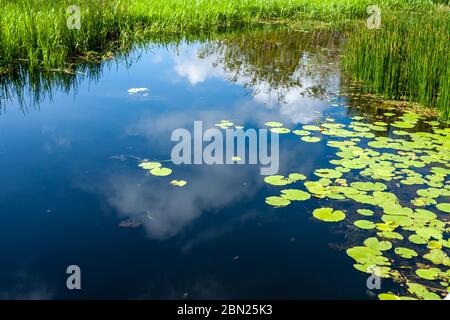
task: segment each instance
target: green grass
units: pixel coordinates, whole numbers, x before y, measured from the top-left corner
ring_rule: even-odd
[[[450,22],[448,12],[435,13],[428,15],[409,14],[385,17],[381,30],[369,30],[363,27],[350,34],[344,55],[344,68],[357,79],[362,81],[365,87],[365,91],[382,95],[386,98],[398,100],[407,100],[429,106],[439,108],[442,120],[450,120]]]
[[[422,10],[430,7],[430,1],[424,0],[204,0],[27,0],[0,0],[2,11],[0,18],[0,69],[7,70],[23,65],[31,69],[47,69],[67,67],[67,63],[75,58],[84,57],[89,58],[111,50],[125,50],[137,42],[149,40],[158,35],[191,35],[206,32],[219,32],[228,29],[272,23],[289,25],[313,20],[331,24],[342,23],[350,19],[365,18],[367,5],[377,3],[383,8],[403,9],[413,7]],[[67,17],[66,8],[73,4],[80,5],[82,11],[81,30],[71,30],[66,27]]]
[[[347,69],[353,76],[364,81],[367,91],[378,93],[394,99],[407,99],[440,108],[443,118],[449,118],[449,104],[448,13],[437,15],[435,3],[446,3],[447,0],[226,0],[7,0],[0,0],[2,11],[0,18],[0,86],[4,88],[12,77],[14,84],[21,84],[38,77],[38,73],[51,73],[63,71],[70,74],[78,68],[80,62],[97,62],[113,55],[127,54],[136,44],[140,45],[151,40],[165,41],[169,39],[194,38],[226,31],[270,25],[280,25],[293,29],[301,29],[312,26],[324,26],[342,30],[346,29],[357,21],[365,21],[367,5],[377,4],[383,11],[383,29],[372,33],[363,28],[350,33],[347,52],[344,58]],[[74,4],[81,6],[81,30],[70,30],[67,26],[68,15],[65,9]],[[393,12],[402,12],[404,19],[385,19]],[[413,22],[409,22],[409,13],[404,16],[405,12],[421,13],[424,17],[416,17]],[[36,89],[50,85],[36,80]]]

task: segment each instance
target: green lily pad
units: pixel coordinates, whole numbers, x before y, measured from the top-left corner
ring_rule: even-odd
[[[442,264],[446,266],[450,266],[450,259],[447,254],[443,251],[439,249],[431,249],[430,252],[424,255],[424,258],[434,263],[435,264]]]
[[[379,294],[378,297],[379,300],[403,300],[400,297],[395,295],[391,293],[381,293],[383,294]]]
[[[175,186],[183,187],[184,186],[187,184],[187,181],[183,180],[172,180],[170,183]]]
[[[380,251],[384,251],[388,250],[392,248],[392,243],[388,241],[380,241],[376,238],[374,237],[370,237],[372,238],[368,238],[364,241],[364,245],[370,248],[375,249]]]
[[[440,203],[436,205],[436,208],[441,211],[448,213],[450,213],[450,203]]]
[[[411,249],[403,247],[398,247],[394,249],[395,253],[403,258],[410,259],[413,257],[417,257],[418,256],[417,252]]]
[[[358,209],[357,212],[358,213],[364,216],[373,216],[374,214],[374,212],[372,210],[368,209]]]
[[[429,280],[434,280],[438,279],[441,270],[437,268],[431,268],[427,269],[417,269],[415,272],[418,276],[424,279]]]
[[[160,167],[162,168],[155,168],[151,170],[150,171],[151,174],[157,176],[167,176],[171,174],[172,172],[172,170],[168,168]]]
[[[313,216],[318,219],[327,222],[337,222],[342,220],[345,219],[345,213],[342,211],[338,210],[334,211],[334,209],[330,208],[318,208],[320,209],[315,209],[313,213]]]
[[[366,220],[356,220],[358,221],[354,221],[354,225],[359,228],[364,229],[373,229],[375,228],[375,224],[373,222]]]
[[[319,131],[321,130],[320,127],[313,125],[304,125],[303,128],[304,130],[313,131]]]
[[[162,166],[161,163],[157,162],[152,162],[144,161],[139,164],[139,168],[140,167],[146,170],[150,170],[156,168],[158,168]]]
[[[272,197],[267,197],[265,201],[267,204],[276,207],[283,207],[288,205],[292,202],[291,201],[285,198],[276,196],[270,196]]]
[[[387,187],[385,184],[378,182],[373,183],[371,182],[354,182],[350,184],[353,188],[364,191],[382,191],[388,188]]]
[[[290,130],[286,128],[271,128],[270,131],[274,133],[281,134],[286,134],[290,132]]]
[[[295,134],[295,135],[302,136],[306,136],[311,135],[311,132],[304,130],[295,130],[291,132]]]
[[[364,246],[355,246],[357,247],[353,247],[346,250],[346,253],[356,261],[361,264],[366,264],[367,262],[371,262],[376,259],[377,256],[381,256],[382,252],[378,250]]]
[[[416,244],[426,244],[427,242],[426,240],[416,234],[412,234],[414,235],[410,235],[408,238],[409,241]]]
[[[312,143],[320,142],[321,140],[321,139],[317,137],[304,136],[300,138],[302,139],[301,140],[305,142]]]
[[[270,122],[266,122],[265,125],[269,127],[282,127],[283,125],[283,124],[279,122],[269,121]]]
[[[273,175],[271,176],[266,176],[264,179],[265,182],[272,185],[278,186],[282,186],[287,185],[293,183],[293,180],[285,178],[284,176],[278,175]]]
[[[425,227],[417,230],[416,229],[416,234],[422,238],[426,240],[428,240],[431,238],[437,239],[438,240],[443,238],[442,232],[436,229],[429,227]]]
[[[403,240],[404,238],[400,233],[392,231],[382,231],[377,233],[377,236],[384,238],[391,239]]]
[[[306,178],[306,176],[302,174],[298,173],[293,173],[289,174],[288,178],[295,182],[296,181],[305,180]]]
[[[407,282],[408,290],[410,293],[415,295],[419,298],[426,300],[441,300],[441,299],[438,295],[434,293],[429,291],[426,287],[420,284],[415,283]]]
[[[295,189],[283,189],[285,190],[281,190],[282,195],[280,196],[282,197],[289,200],[294,201],[303,201],[307,200],[311,198],[311,195],[308,193],[304,191]]]
[[[338,178],[339,178],[343,175],[342,172],[336,170],[330,169],[318,169],[314,171],[314,174],[320,177],[333,179]]]

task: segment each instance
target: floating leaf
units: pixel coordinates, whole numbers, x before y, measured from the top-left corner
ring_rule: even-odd
[[[427,300],[440,300],[440,297],[436,294],[432,292],[431,292],[424,286],[420,284],[415,283],[407,282],[408,290],[411,293],[422,299]]]
[[[362,215],[366,216],[370,216],[374,215],[374,212],[372,210],[368,209],[358,209],[357,212]]]
[[[283,207],[289,205],[291,202],[289,200],[282,197],[274,196],[270,196],[272,197],[267,197],[265,201],[267,204],[276,207]]]
[[[279,134],[286,134],[290,132],[290,130],[286,128],[271,128],[271,130],[270,128],[271,132]]]
[[[283,124],[279,122],[275,122],[271,121],[270,122],[266,122],[265,125],[269,127],[282,127],[283,125]]]
[[[447,254],[443,251],[439,249],[431,249],[430,252],[424,255],[424,258],[434,263],[435,264],[442,264],[446,266],[450,266],[450,259]]]
[[[414,235],[410,235],[408,239],[411,242],[417,244],[426,244],[427,242],[426,240],[416,234],[412,234]]]
[[[278,175],[271,175],[273,176],[268,176],[264,178],[264,181],[269,184],[277,186],[282,186],[287,185],[293,183],[293,180],[285,178],[284,176]]]
[[[417,230],[416,231],[417,235],[426,240],[431,239],[429,238],[442,239],[442,232],[436,229],[429,227],[425,227]]]
[[[296,181],[305,180],[306,178],[306,176],[302,174],[298,173],[292,173],[288,176],[292,181]]]
[[[313,131],[319,131],[321,130],[320,127],[312,125],[304,125],[303,128],[304,130]]]
[[[307,200],[311,198],[311,195],[308,193],[304,191],[295,189],[283,189],[285,190],[281,190],[282,195],[281,196],[286,199],[293,201],[303,201]]]
[[[428,242],[427,247],[429,249],[442,249],[442,244],[438,241],[432,240]]]
[[[375,249],[380,251],[384,251],[388,250],[392,248],[392,246],[391,242],[387,241],[380,241],[376,238],[374,237],[370,237],[372,238],[368,238],[364,241],[364,245],[370,248]]]
[[[152,162],[144,161],[139,164],[139,168],[140,167],[146,170],[150,170],[156,168],[158,168],[162,166],[161,163],[157,162]]]
[[[371,229],[375,228],[375,224],[373,222],[366,220],[358,220],[354,222],[354,225],[359,228],[364,229]]]
[[[317,137],[303,136],[302,138],[301,136],[301,140],[305,142],[311,143],[315,143],[321,141],[321,139]]]
[[[364,191],[382,191],[388,188],[387,187],[385,184],[378,182],[373,183],[371,182],[354,182],[350,184],[353,188]]]
[[[337,222],[342,220],[345,219],[345,213],[339,210],[334,211],[334,209],[330,208],[318,208],[320,209],[315,209],[313,213],[313,216],[318,219],[327,222]]]
[[[184,180],[172,180],[170,183],[175,186],[177,186],[182,187],[186,185],[188,183]]]
[[[157,176],[167,176],[171,174],[172,172],[172,170],[168,168],[165,168],[161,167],[163,168],[155,168],[151,170],[150,171],[151,174]]]
[[[291,132],[299,136],[306,136],[311,135],[311,132],[304,130],[295,130]]]
[[[450,213],[450,203],[440,203],[436,205],[436,208],[440,210],[441,211],[448,213]]]
[[[333,179],[338,178],[339,178],[343,175],[342,172],[336,170],[330,169],[318,169],[314,171],[314,174],[320,177]]]
[[[417,257],[418,256],[417,252],[411,249],[403,247],[398,247],[394,249],[395,253],[403,258],[410,259],[413,257]]]
[[[415,272],[418,276],[424,279],[429,280],[435,280],[438,278],[440,271],[441,273],[440,269],[436,268],[431,268],[427,269],[417,269]]]

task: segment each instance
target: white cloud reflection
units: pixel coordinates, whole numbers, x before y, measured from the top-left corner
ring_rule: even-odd
[[[317,73],[312,72],[313,76],[300,76],[298,71],[292,75],[292,78],[300,78],[302,87],[274,88],[266,81],[261,81],[252,84],[249,88],[252,95],[252,100],[248,104],[254,109],[262,108],[278,110],[279,119],[294,125],[309,123],[319,119],[324,111],[329,108],[329,103],[319,99],[311,97],[308,93],[306,89],[314,86],[320,79]],[[247,84],[252,82],[251,79],[242,74],[234,75],[228,74],[224,66],[222,57],[214,54],[201,58],[197,52],[198,48],[194,47],[190,50],[185,50],[181,53],[173,56],[174,66],[174,70],[179,77],[184,78],[193,86],[203,83],[213,78],[229,81],[232,77],[236,84],[248,87]],[[336,72],[326,76],[325,82],[328,90],[335,91],[339,89],[340,84],[339,79],[339,74]],[[280,101],[279,96],[284,98]]]

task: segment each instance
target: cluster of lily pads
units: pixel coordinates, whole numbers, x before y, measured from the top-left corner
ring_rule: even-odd
[[[229,120],[221,120],[220,122],[216,124],[216,126],[222,129],[230,129],[234,127],[234,129],[243,129],[244,127],[239,125],[235,125],[234,123]]]
[[[290,185],[289,189],[282,189],[279,195],[266,198],[266,204],[275,207],[285,207],[296,201],[304,201],[316,198],[359,203],[362,207],[355,212],[336,210],[330,206],[315,209],[312,214],[317,219],[327,222],[349,221],[354,230],[363,229],[369,235],[361,244],[347,249],[347,253],[355,262],[354,267],[360,271],[392,279],[404,285],[410,296],[402,296],[391,292],[380,294],[379,299],[438,299],[450,289],[449,225],[450,201],[450,128],[441,128],[437,121],[427,121],[431,132],[412,132],[398,129],[413,129],[423,119],[415,113],[406,113],[393,121],[389,121],[395,114],[386,112],[384,116],[388,120],[365,123],[363,117],[355,116],[349,125],[335,123],[334,119],[326,118],[324,123],[303,126],[301,130],[291,131],[306,142],[317,142],[326,138],[328,146],[336,149],[336,158],[330,161],[330,168],[316,169],[313,174],[318,178],[313,180],[299,173],[291,173],[286,177],[279,175],[264,178],[267,184],[278,186]],[[285,134],[292,132],[280,123],[268,122],[267,126],[272,127],[272,131]]]
[[[163,167],[161,162],[144,160],[139,163],[139,167],[145,170],[150,174],[155,176],[159,176],[163,177],[168,176],[172,174],[172,169],[164,167]],[[171,185],[181,187],[185,186],[188,182],[184,180],[172,180],[170,183]]]

